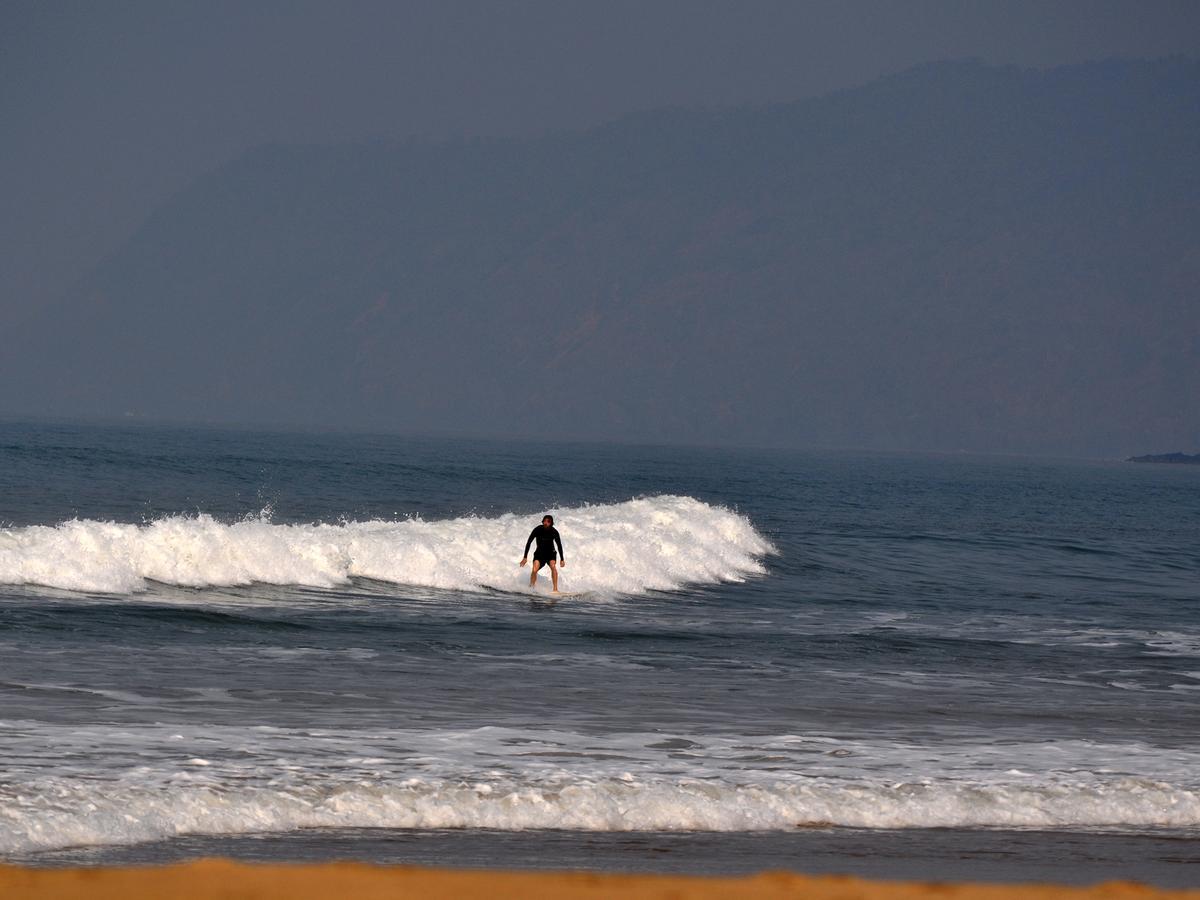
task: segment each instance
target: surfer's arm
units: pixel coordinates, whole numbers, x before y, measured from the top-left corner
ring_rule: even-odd
[[[528,559],[528,551],[535,538],[537,529],[535,528],[530,534],[524,548],[522,559]]]
[[[559,558],[562,564],[565,564],[565,555],[563,551],[561,539],[556,529],[554,535],[554,541],[557,547]]]

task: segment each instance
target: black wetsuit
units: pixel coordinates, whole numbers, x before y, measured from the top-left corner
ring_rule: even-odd
[[[530,545],[536,540],[534,560],[543,564],[556,559],[565,559],[559,534],[553,526],[539,525],[532,530],[525,546],[523,556],[527,558]],[[557,544],[557,552],[554,548]]]

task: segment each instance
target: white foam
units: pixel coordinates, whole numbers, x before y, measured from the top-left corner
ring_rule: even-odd
[[[559,829],[590,831],[686,830],[741,831],[785,830],[819,823],[868,828],[985,827],[1133,829],[1200,826],[1199,750],[1085,742],[921,744],[851,742],[822,735],[665,735],[660,732],[607,734],[488,727],[461,731],[305,729],[207,725],[82,726],[0,721],[6,765],[0,784],[0,856],[78,845],[136,843],[186,834],[236,834],[316,827]]]
[[[189,760],[196,773],[191,784],[181,773],[171,785],[159,787],[58,780],[42,782],[33,795],[12,796],[0,787],[0,854],[10,855],[70,846],[138,843],[185,834],[231,834],[290,831],[301,828],[372,827],[425,829],[480,828],[506,830],[557,829],[588,831],[780,831],[820,823],[865,828],[988,827],[1192,827],[1200,825],[1200,794],[1164,783],[1130,778],[1101,783],[988,784],[939,781],[892,783],[816,781],[737,785],[688,780],[618,778],[527,781],[501,778],[474,781],[406,779],[391,783],[321,779],[309,784],[250,787],[204,779],[207,761]]]
[[[333,587],[356,577],[438,589],[519,589],[529,576],[516,566],[528,532],[539,516],[506,514],[496,518],[469,517],[437,521],[420,520],[348,522],[336,524],[282,525],[260,518],[224,524],[207,515],[170,517],[141,525],[75,519],[55,526],[28,526],[0,530],[0,583],[40,585],[67,590],[127,594],[144,590],[150,581],[193,587],[246,585],[256,583]],[[551,510],[563,535],[568,564],[562,576],[565,590],[628,594],[673,589],[689,584],[739,580],[764,571],[759,559],[774,550],[743,515],[684,496],[657,496],[614,504]]]

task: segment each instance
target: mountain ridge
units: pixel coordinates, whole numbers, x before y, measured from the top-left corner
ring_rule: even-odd
[[[567,437],[1123,455],[1148,441],[1189,445],[1200,436],[1200,335],[1194,290],[1200,279],[1197,157],[1200,150],[1200,64],[1174,60],[1085,64],[1040,72],[966,62],[932,64],[833,95],[764,107],[637,112],[589,131],[536,138],[259,148],[202,177],[156,210],[139,232],[56,307],[6,342],[0,409],[32,411],[355,426],[386,430],[460,430],[506,437],[538,431]]]

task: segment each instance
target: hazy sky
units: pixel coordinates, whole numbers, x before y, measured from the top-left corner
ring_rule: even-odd
[[[592,125],[633,110],[668,105],[759,103],[800,98],[862,83],[920,62],[965,57],[1037,67],[1114,56],[1139,57],[1200,53],[1200,3],[1082,0],[827,2],[636,0],[493,2],[217,2],[60,2],[8,0],[0,6],[0,192],[0,328],[60,291],[128,237],[152,208],[196,175],[267,141],[321,142],[376,137],[524,134]]]

